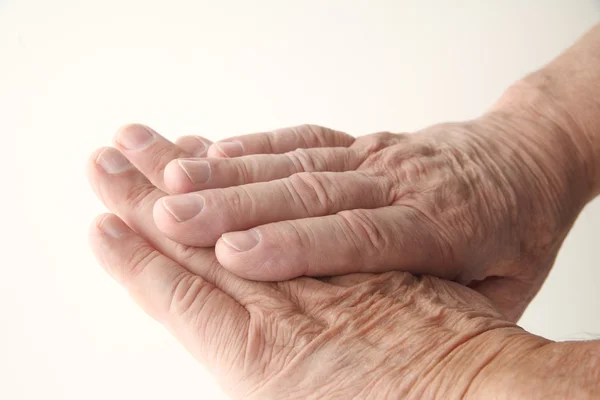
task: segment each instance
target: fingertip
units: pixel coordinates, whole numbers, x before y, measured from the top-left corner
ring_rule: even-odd
[[[183,136],[179,138],[174,143],[190,155],[194,157],[205,157],[208,149],[213,142],[201,136],[195,135],[191,135],[187,136]]]
[[[127,245],[119,241],[129,236],[133,232],[120,218],[113,214],[106,213],[96,217],[90,225],[88,237],[89,244],[95,256],[99,261],[103,268],[114,278],[119,280],[118,274],[115,274],[115,270],[111,265],[111,259],[114,255],[115,249]]]
[[[102,222],[109,214],[108,215],[107,213],[96,216],[90,224],[88,230],[88,234],[91,240],[103,234],[102,230],[100,228]]]
[[[93,173],[95,173],[96,172],[99,166],[97,161],[101,153],[110,147],[101,147],[92,152],[88,158],[86,164],[86,172],[89,178]]]
[[[202,221],[197,221],[192,217],[190,220],[182,221],[173,213],[172,207],[166,204],[170,199],[182,199],[182,195],[166,196],[157,201],[154,205],[153,210],[153,217],[155,225],[163,234],[172,240],[188,246],[205,247],[213,247],[218,237],[214,237],[213,226],[209,226],[209,229],[202,229]]]
[[[252,259],[249,259],[242,251],[242,253],[231,247],[222,237],[217,240],[215,247],[215,254],[218,261],[223,267],[239,277],[246,279],[262,281],[263,277],[260,273],[256,273],[256,269],[253,266]]]
[[[118,239],[132,232],[131,230],[120,218],[113,214],[106,213],[96,217],[90,227],[90,234],[94,236],[103,236],[108,240]]]
[[[165,205],[164,202],[165,198],[170,196],[167,196],[162,198],[155,202],[153,209],[153,217],[155,224],[160,231],[171,238],[173,234],[173,226],[179,223],[174,216]]]
[[[164,181],[166,186],[170,193],[174,194],[178,194],[187,193],[194,190],[194,185],[188,173],[182,168],[180,160],[172,160],[166,167],[164,173]]]
[[[214,143],[208,148],[207,153],[207,157],[218,158],[228,158],[216,145],[216,143]]]
[[[134,168],[133,164],[117,149],[112,147],[102,147],[93,152],[89,158],[88,163],[88,173],[101,171],[112,175],[121,173],[130,170]]]
[[[244,147],[241,142],[237,141],[222,141],[213,143],[208,150],[207,155],[208,157],[225,158],[230,158],[239,157],[244,155]]]
[[[215,246],[215,254],[220,264],[229,271],[242,278],[258,281],[281,281],[295,278],[303,274],[297,273],[293,260],[286,260],[286,256],[275,247],[262,242],[255,246],[248,242],[251,247],[243,252],[244,248],[239,246],[239,241],[236,243],[231,240],[231,235],[235,235],[246,234],[252,231],[226,233],[219,238]]]

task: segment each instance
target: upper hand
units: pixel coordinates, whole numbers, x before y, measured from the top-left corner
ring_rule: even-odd
[[[211,146],[207,151],[209,158],[177,160],[166,165],[155,160],[166,152],[156,143],[140,152],[130,152],[120,147],[135,163],[148,163],[166,168],[158,183],[171,193],[196,192],[167,197],[156,203],[153,217],[159,229],[172,239],[187,245],[216,247],[217,258],[224,267],[240,276],[257,280],[283,280],[302,275],[316,276],[397,270],[429,274],[468,284],[488,297],[511,319],[517,319],[545,279],[563,239],[582,206],[567,198],[573,194],[560,178],[561,173],[551,168],[553,160],[530,135],[535,127],[493,113],[472,121],[437,125],[412,134],[378,133],[357,138],[313,125],[234,138]]]
[[[115,149],[107,148],[95,153],[89,163],[90,180],[98,196],[114,214],[102,215],[91,228],[91,245],[102,265],[127,288],[136,301],[152,316],[167,326],[182,343],[217,376],[227,392],[237,398],[379,398],[460,398],[485,396],[490,370],[496,376],[515,366],[506,362],[517,356],[522,357],[547,342],[528,334],[502,317],[484,297],[458,284],[428,277],[416,278],[406,273],[358,274],[321,280],[303,278],[277,283],[253,282],[237,277],[219,265],[212,249],[190,247],[173,242],[158,231],[152,220],[152,207],[167,195],[154,185]],[[154,145],[162,148],[162,161],[186,152],[157,137]],[[146,173],[157,185],[163,185],[160,164],[143,163],[138,157],[136,162],[142,169],[152,166]]]

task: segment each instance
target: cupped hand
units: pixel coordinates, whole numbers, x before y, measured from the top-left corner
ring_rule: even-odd
[[[569,183],[579,179],[555,160],[578,157],[559,136],[548,135],[541,129],[555,129],[551,124],[498,113],[490,113],[474,121],[436,125],[412,134],[377,133],[356,139],[343,133],[313,126],[305,126],[273,132],[242,136],[212,145],[207,152],[209,158],[176,160],[165,166],[163,187],[171,193],[193,192],[164,198],[154,207],[154,218],[159,229],[174,241],[193,246],[216,246],[217,258],[222,265],[239,276],[255,280],[273,281],[302,276],[325,276],[359,272],[406,271],[419,274],[430,274],[470,285],[491,299],[509,318],[516,320],[539,289],[552,265],[560,245],[583,204]],[[151,147],[144,152],[129,155],[133,163],[156,150]]]
[[[496,374],[508,367],[507,361],[542,345],[545,341],[527,334],[494,310],[486,299],[467,287],[427,276],[418,278],[402,272],[391,272],[380,275],[365,273],[319,280],[305,277],[278,283],[246,281],[220,266],[212,249],[189,247],[166,238],[155,226],[152,217],[153,206],[167,195],[155,186],[164,184],[160,164],[143,163],[140,156],[135,162],[147,171],[148,179],[115,148],[103,148],[91,157],[88,170],[93,189],[113,214],[100,216],[91,228],[90,240],[94,252],[107,271],[126,287],[134,298],[149,314],[162,323],[201,361],[217,375],[225,390],[234,397],[251,399],[396,398],[462,398],[485,396],[490,371]],[[187,152],[155,136],[153,145],[162,150],[155,160],[176,157]]]

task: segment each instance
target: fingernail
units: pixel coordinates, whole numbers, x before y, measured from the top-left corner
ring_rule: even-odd
[[[187,136],[182,138],[180,143],[176,144],[188,145],[184,147],[188,149],[193,149],[193,157],[199,157],[203,156],[207,148],[205,143],[197,136]]]
[[[120,220],[114,217],[106,216],[108,217],[103,218],[98,226],[100,230],[101,230],[106,234],[114,238],[119,238],[125,234],[129,232],[128,227]]]
[[[205,161],[179,159],[178,163],[181,168],[186,174],[188,176],[192,183],[205,183],[209,180],[211,172],[210,164]]]
[[[218,142],[214,144],[221,153],[228,157],[237,157],[243,155],[243,148],[240,142],[231,141],[233,142]]]
[[[207,146],[205,144],[198,140],[198,141],[200,144],[195,148],[193,154],[191,154],[195,157],[201,157],[205,156],[207,150]]]
[[[260,239],[258,233],[253,230],[248,231],[234,232],[224,234],[221,237],[225,243],[236,251],[240,252],[244,252],[249,250],[255,247],[259,243]]]
[[[167,197],[163,199],[163,205],[168,212],[172,214],[175,219],[179,222],[183,222],[188,220],[197,215],[204,207],[204,198],[195,194],[188,194],[186,195],[182,195]]]
[[[139,127],[135,126],[137,127],[122,130],[118,133],[116,139],[119,144],[123,147],[128,150],[141,150],[147,147],[152,141],[155,135],[147,129],[143,127]]]
[[[122,172],[128,170],[133,167],[131,163],[117,150],[112,148],[107,148],[102,151],[98,156],[95,162],[100,165],[107,173],[112,174],[117,174]]]

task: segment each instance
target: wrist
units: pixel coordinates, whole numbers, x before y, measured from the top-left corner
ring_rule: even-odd
[[[520,82],[507,90],[497,103],[486,113],[474,122],[485,128],[479,130],[483,137],[479,141],[486,150],[506,194],[510,208],[511,222],[520,240],[520,262],[544,263],[551,265],[563,241],[582,208],[593,196],[593,185],[589,179],[590,169],[587,155],[572,138],[568,125],[563,124],[556,107],[540,92],[533,89],[525,82]],[[540,286],[547,274],[538,274],[534,276],[524,276],[535,288]]]
[[[589,146],[584,145],[580,138],[579,129],[545,92],[524,79],[508,89],[494,106],[481,118],[491,125],[490,135],[499,145],[497,155],[501,159],[504,175],[513,189],[515,201],[514,207],[518,215],[515,224],[523,224],[522,238],[527,238],[531,247],[523,250],[537,262],[544,260],[552,264],[559,248],[583,207],[595,196],[598,188],[592,153]],[[504,134],[497,137],[498,130]]]
[[[525,151],[531,155],[546,175],[558,181],[557,185],[577,202],[584,205],[596,196],[600,190],[600,176],[596,160],[600,155],[600,149],[595,149],[592,138],[585,131],[584,127],[566,111],[568,107],[552,94],[552,90],[542,83],[544,69],[519,81],[507,89],[488,113],[492,115],[500,114],[512,122],[514,135],[512,139]]]
[[[519,328],[511,330],[497,333],[497,339],[498,343],[494,356],[489,358],[488,362],[482,365],[469,386],[463,398],[474,398],[515,399],[522,398],[529,389],[529,385],[525,385],[516,379],[522,372],[524,360],[528,358],[535,350],[546,345],[549,341],[531,334]],[[489,344],[483,343],[479,346],[488,346]]]
[[[597,398],[600,394],[600,342],[572,342],[556,343],[524,332],[524,335],[516,335],[508,339],[503,348],[490,364],[479,374],[471,386],[467,397],[480,398],[533,399],[538,398]]]
[[[510,372],[513,367],[518,364],[520,357],[529,353],[533,349],[542,345],[548,341],[530,334],[518,326],[508,326],[488,331],[469,340],[451,357],[452,361],[446,366],[446,370],[454,372],[445,377],[444,384],[431,385],[435,395],[425,396],[424,397],[473,399],[502,398],[512,399],[511,394],[518,393],[512,385]]]

